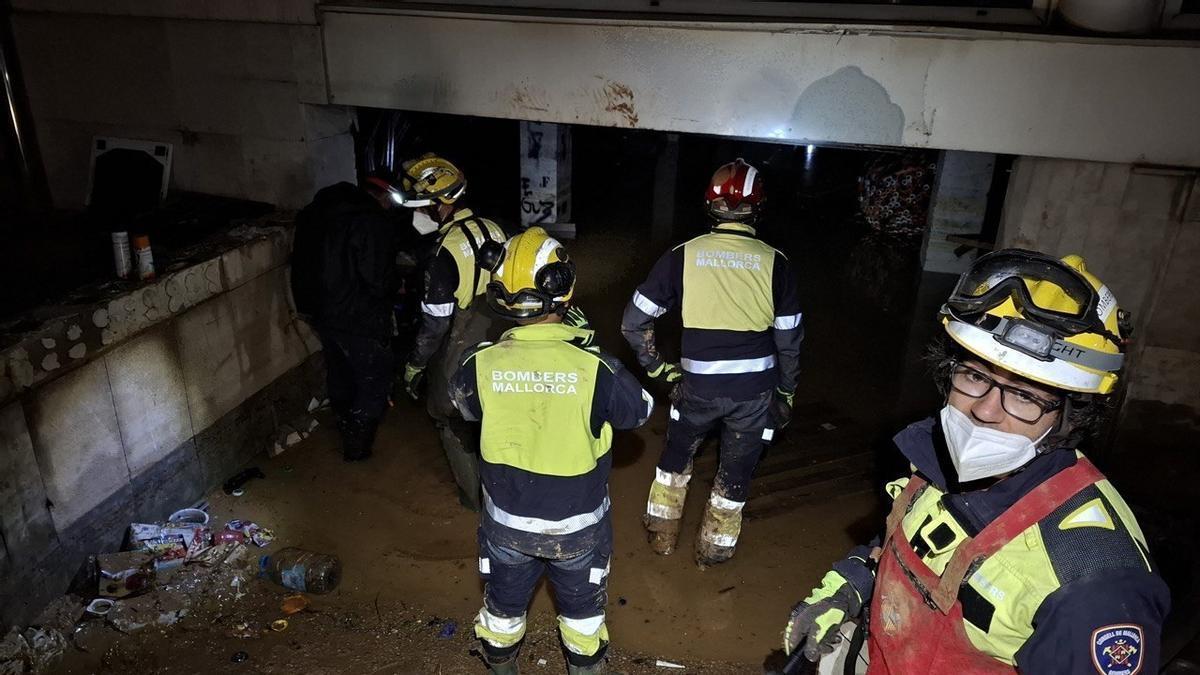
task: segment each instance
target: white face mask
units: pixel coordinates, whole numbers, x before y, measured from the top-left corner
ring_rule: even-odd
[[[940,412],[941,424],[948,449],[960,482],[965,482],[996,476],[1014,471],[1025,465],[1037,455],[1037,445],[1050,433],[1050,428],[1035,441],[1019,434],[1014,434],[975,425],[967,415],[948,404]]]
[[[439,229],[439,224],[422,210],[416,210],[413,215],[412,225],[417,232],[422,235],[427,235]]]

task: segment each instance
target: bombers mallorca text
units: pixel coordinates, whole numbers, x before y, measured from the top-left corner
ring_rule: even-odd
[[[761,271],[762,255],[758,254],[727,251],[718,251],[702,250],[696,252],[695,262],[697,267],[710,267]]]
[[[490,373],[492,377],[492,391],[496,393],[528,393],[562,395],[576,394],[579,377],[578,373],[572,372],[541,371],[494,370]]]

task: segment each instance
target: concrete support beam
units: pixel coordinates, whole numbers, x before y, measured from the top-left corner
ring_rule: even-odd
[[[945,150],[941,155],[937,170],[936,181],[930,203],[925,244],[923,252],[923,269],[928,272],[957,275],[965,271],[976,258],[978,250],[970,250],[961,256],[954,253],[962,244],[946,238],[951,237],[971,238],[978,236],[982,231],[995,164],[995,154]]]
[[[572,217],[571,171],[572,167],[571,130],[567,125],[522,122],[520,126],[521,224],[526,227],[537,225],[562,238],[574,238],[575,232]]]

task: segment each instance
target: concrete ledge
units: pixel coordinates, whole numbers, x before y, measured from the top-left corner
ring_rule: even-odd
[[[1,351],[0,400],[0,625],[24,624],[52,597],[60,593],[88,554],[117,550],[129,521],[158,520],[201,497],[251,459],[273,445],[281,424],[303,415],[312,398],[323,398],[323,362],[310,330],[292,317],[288,284],[289,227],[260,225],[237,228],[229,236],[197,247],[185,265],[150,284],[119,282],[83,292],[74,301],[43,310],[32,330],[10,339]],[[41,363],[72,351],[79,356],[50,369]]]

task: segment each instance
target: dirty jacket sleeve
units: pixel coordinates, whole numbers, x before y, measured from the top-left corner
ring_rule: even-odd
[[[450,397],[455,407],[466,421],[477,422],[482,419],[482,409],[478,394],[476,361],[473,357],[481,349],[491,343],[482,343],[469,349],[464,353],[462,362],[458,369],[452,377],[449,388]]]
[[[677,305],[680,299],[682,286],[682,247],[678,247],[661,257],[652,269],[646,281],[638,287],[623,314],[621,330],[625,338],[636,354],[639,364],[649,372],[656,370],[663,362],[656,345],[654,320]]]
[[[797,292],[798,284],[794,270],[786,255],[776,252],[772,277],[774,310],[773,336],[776,348],[779,377],[779,388],[788,392],[795,392],[798,378],[800,345],[804,336],[801,311]]]
[[[458,269],[452,256],[446,249],[439,249],[430,264],[426,272],[424,297],[420,305],[421,311],[421,322],[412,352],[409,358],[409,363],[417,367],[425,367],[441,346],[452,324],[456,307],[455,293],[458,283]]]
[[[1169,608],[1169,592],[1160,577],[1141,570],[1127,569],[1118,573],[1095,576],[1066,584],[1046,598],[1036,612],[1034,619],[1035,631],[1015,655],[1018,672],[1069,675],[1126,672],[1158,673],[1160,664],[1162,623]],[[1124,658],[1125,667],[1112,667],[1117,640],[1123,640],[1121,650],[1135,650],[1127,654],[1116,653],[1117,664]]]
[[[605,421],[615,429],[632,429],[644,424],[653,411],[653,399],[640,385],[637,379],[615,358],[607,354],[600,354],[602,363],[598,365],[597,381],[591,418],[592,435],[598,436]]]

